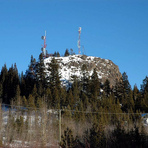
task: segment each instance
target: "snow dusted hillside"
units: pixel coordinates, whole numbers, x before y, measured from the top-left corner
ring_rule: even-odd
[[[67,57],[54,57],[57,61],[59,65],[59,72],[61,76],[61,80],[66,81],[70,81],[72,76],[76,76],[79,78],[83,77],[82,76],[82,71],[81,69],[83,64],[85,64],[87,67],[89,75],[90,76],[92,75],[94,68],[96,68],[98,75],[98,76],[102,83],[104,83],[106,79],[110,79],[109,80],[111,84],[112,85],[116,84],[115,83],[116,78],[118,80],[121,76],[121,72],[120,74],[118,66],[114,64],[111,60],[103,59],[97,57],[82,55],[71,55]],[[45,59],[44,58],[44,63],[46,67],[47,69],[48,67],[48,63],[50,63],[53,57],[49,57]],[[46,71],[47,73],[49,72],[47,71]]]

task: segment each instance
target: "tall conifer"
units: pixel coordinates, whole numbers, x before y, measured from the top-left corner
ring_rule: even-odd
[[[97,99],[98,96],[100,92],[100,83],[96,69],[95,70],[94,68],[93,73],[91,77],[91,93],[93,98],[96,99]]]
[[[48,69],[50,73],[49,77],[47,78],[48,84],[51,90],[53,91],[55,87],[59,89],[60,89],[61,85],[60,77],[58,69],[59,69],[59,66],[56,60],[55,59],[54,57],[51,61],[51,63],[49,65]]]
[[[38,84],[43,85],[44,88],[45,86],[46,82],[45,84],[46,80],[45,79],[46,75],[44,61],[43,55],[42,52],[39,56],[39,61],[37,65],[36,72],[36,77],[38,82],[41,82]]]

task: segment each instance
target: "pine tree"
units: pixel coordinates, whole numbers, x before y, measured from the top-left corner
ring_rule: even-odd
[[[3,95],[3,86],[1,82],[0,83],[0,103],[2,103]]]
[[[148,90],[148,78],[146,75],[146,77],[143,81],[142,85],[141,86],[140,92],[138,96],[138,99],[136,101],[136,109],[139,108],[140,110],[145,112],[147,109],[147,102],[148,104],[147,100],[148,96],[147,98]]]
[[[78,113],[80,113],[77,106],[76,106],[73,116],[74,120],[78,122],[79,120],[80,122],[80,114]]]
[[[29,77],[33,79],[35,79],[35,71],[36,59],[32,57],[34,56],[32,54],[31,56],[31,60],[30,61],[29,68],[26,72],[27,77]]]
[[[74,78],[73,82],[74,80],[72,87],[72,92],[74,100],[75,103],[79,101],[79,95],[80,91],[79,93],[78,81],[76,77],[74,77]]]
[[[36,108],[35,105],[35,98],[30,94],[28,98],[28,104],[29,110],[34,110]]]
[[[4,66],[2,68],[0,75],[0,80],[3,84],[6,79],[7,73],[8,75],[8,70],[6,64],[4,64]]]
[[[83,102],[81,101],[80,101],[78,106],[78,110],[81,112],[76,112],[80,115],[79,116],[80,121],[83,121],[84,123],[85,119],[84,110],[83,106]]]
[[[82,92],[80,97],[83,102],[84,108],[84,110],[88,110],[86,109],[88,108],[90,104],[89,103],[88,98],[86,94]]]
[[[53,98],[50,88],[47,88],[45,92],[45,94],[46,100],[45,100],[47,103],[47,107],[49,108],[53,107],[51,105]]]
[[[142,110],[141,105],[142,98],[143,98],[137,86],[138,85],[134,85],[133,92],[133,99],[135,103],[135,110]]]
[[[21,84],[21,91],[22,97],[24,94],[27,99],[30,93],[31,94],[35,84],[37,84],[36,80],[31,78],[27,76],[28,77],[24,77],[24,79],[22,83]]]
[[[148,93],[148,77],[146,75],[146,77],[143,81],[142,85],[141,86],[141,90],[140,90],[143,95],[147,90]]]
[[[32,94],[33,97],[37,98],[38,94],[37,91],[38,91],[35,83],[34,86],[31,94]]]
[[[68,105],[67,108],[67,110],[64,110],[64,116],[65,120],[66,120],[70,121],[72,117],[72,114],[70,105]]]
[[[5,104],[7,101],[6,101],[8,96],[8,92],[7,91],[8,87],[7,83],[8,85],[8,70],[6,64],[2,67],[2,69],[0,75],[1,90],[1,98]]]
[[[28,103],[26,97],[24,95],[22,98],[22,106],[27,107]]]
[[[16,97],[15,96],[16,91],[17,87],[19,84],[19,82],[20,84],[19,79],[18,71],[16,65],[15,63],[13,67],[13,64],[10,69],[9,67],[8,74],[6,84],[7,89],[6,92],[6,97],[7,95],[6,100],[3,101],[8,104],[9,104],[12,98]]]
[[[57,53],[57,57],[60,57],[60,53],[58,51]]]
[[[99,123],[94,123],[93,126],[90,131],[90,147],[97,148],[102,148],[106,147],[106,141],[105,143],[106,139],[104,131],[104,127],[102,123],[97,124]]]
[[[139,90],[137,86],[138,85],[134,85],[133,94],[133,98],[135,102],[138,98]]]
[[[130,91],[131,89],[131,86],[128,80],[128,77],[126,73],[125,72],[122,74],[123,82],[124,90],[127,95]]]
[[[43,108],[43,99],[41,97],[37,97],[36,99],[36,103],[35,103],[37,108]]]
[[[57,88],[54,88],[52,95],[53,99],[52,97],[52,107],[57,108],[55,109],[60,109],[59,106],[60,108],[59,104],[60,106],[60,101],[59,92]]]
[[[66,57],[70,55],[69,50],[67,48],[64,55]]]
[[[67,107],[69,105],[71,108],[72,110],[74,107],[75,102],[74,97],[72,93],[72,92],[71,88],[67,93],[65,104]]]
[[[126,110],[131,108],[134,109],[134,101],[132,96],[132,92],[130,83],[129,83],[127,74],[125,72],[122,74],[123,82],[123,86],[124,90],[122,104],[123,102],[123,110],[125,110],[126,112]]]
[[[16,104],[17,106],[21,106],[22,104],[22,99],[20,95],[21,91],[20,93],[20,88],[18,84],[17,87],[15,97]]]
[[[57,52],[54,52],[53,56],[56,57],[57,57]]]
[[[54,57],[51,61],[50,65],[49,63],[49,68],[48,69],[50,73],[49,78],[48,76],[47,81],[49,81],[49,84],[48,84],[52,92],[53,92],[53,91],[55,87],[59,89],[60,89],[61,85],[60,77],[58,69],[59,69],[59,66],[56,60],[55,59]]]
[[[66,98],[67,92],[65,88],[61,87],[60,92],[60,102],[61,106],[66,106]]]
[[[104,84],[103,89],[106,97],[108,97],[111,93],[110,83],[108,79],[107,79]]]
[[[122,102],[122,100],[124,92],[123,80],[122,77],[118,80],[116,78],[116,83],[114,87],[113,88],[114,95],[116,99],[116,102],[118,99],[121,104]]]
[[[144,94],[144,95],[141,101],[141,110],[145,112],[148,112],[148,94],[147,90]]]
[[[72,48],[70,50],[70,55],[75,55],[75,54]]]
[[[93,73],[91,77],[91,91],[92,97],[93,99],[94,97],[95,101],[100,93],[100,83],[97,73],[96,68],[95,70],[94,68]]]
[[[87,67],[85,64],[83,64],[81,69],[82,73],[82,77],[81,80],[82,84],[82,88],[83,92],[85,92],[87,95],[89,91],[89,86],[88,88],[89,84],[89,75]]]
[[[46,81],[45,77],[46,77],[45,69],[44,60],[42,53],[39,55],[39,61],[37,65],[36,72],[36,78],[40,85],[44,85],[42,86],[45,87]]]
[[[25,82],[23,72],[21,72],[20,80],[20,84],[21,96],[25,95]]]

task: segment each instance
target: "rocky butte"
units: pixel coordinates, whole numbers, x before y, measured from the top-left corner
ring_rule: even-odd
[[[91,76],[93,72],[93,71],[95,67],[98,75],[99,80],[100,78],[101,83],[104,83],[107,78],[110,82],[110,85],[113,86],[115,85],[117,79],[118,81],[122,76],[119,70],[119,67],[116,65],[110,60],[104,59],[97,57],[82,55],[70,55],[66,57],[54,57],[59,65],[59,72],[61,76],[61,80],[64,81],[71,81],[71,77],[74,76],[78,76],[76,77],[81,78],[82,76],[82,65],[84,65],[85,64],[87,68],[89,76]],[[48,68],[48,63],[50,63],[53,57],[49,57],[45,59],[44,58],[44,63],[46,68]],[[46,72],[48,73],[47,69]]]

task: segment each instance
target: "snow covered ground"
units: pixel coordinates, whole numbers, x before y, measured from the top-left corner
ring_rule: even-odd
[[[82,63],[87,64],[85,65],[89,65],[89,64],[94,62],[94,59],[97,57],[87,56],[84,60],[83,55],[71,55],[67,57],[56,57],[54,58],[58,61],[59,65],[59,73],[61,76],[61,80],[70,80],[71,76],[78,76],[76,77],[81,78],[82,76],[82,72],[81,67],[82,69]],[[46,67],[47,69],[48,67],[48,65],[51,61],[53,57],[49,57],[45,59],[44,58],[44,63]],[[101,71],[96,73],[98,73],[99,80],[100,79],[102,79],[102,75],[105,73],[102,73]],[[93,67],[89,72],[89,76],[91,76],[93,72]],[[105,60],[106,63],[108,63],[108,60]],[[99,61],[96,64],[96,66],[99,62]],[[46,72],[48,72],[47,70]]]

